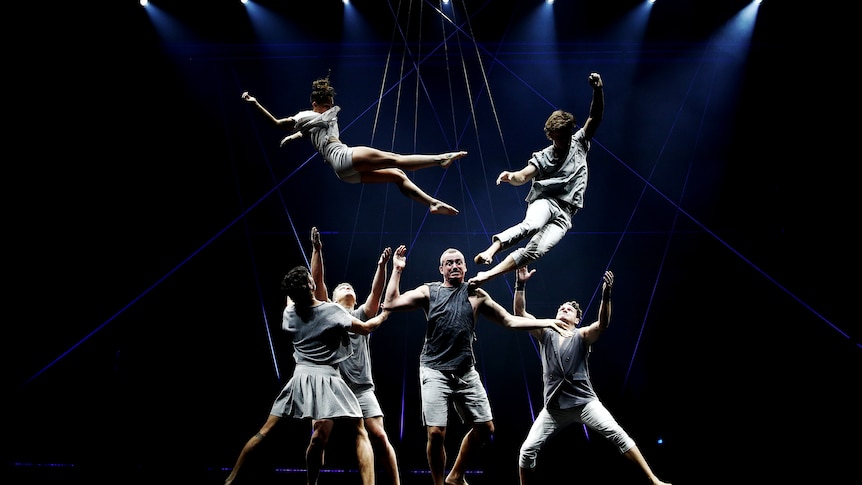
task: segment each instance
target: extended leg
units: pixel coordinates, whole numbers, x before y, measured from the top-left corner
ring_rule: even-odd
[[[512,254],[505,256],[504,260],[499,263],[491,269],[487,271],[478,272],[476,276],[468,280],[468,282],[472,287],[480,286],[486,282],[508,272],[513,271],[518,268],[514,260]]]
[[[401,193],[408,197],[429,207],[430,212],[434,214],[456,215],[460,212],[453,207],[429,195],[423,191],[407,177],[403,170],[390,168],[360,173],[360,181],[363,183],[392,183],[396,185]]]
[[[412,171],[437,166],[445,168],[455,161],[467,155],[467,151],[462,151],[431,155],[422,155],[418,154],[404,155],[363,146],[353,147],[353,168],[360,173],[387,168],[398,168],[408,171]]]
[[[269,415],[265,423],[258,432],[249,439],[244,446],[241,451],[233,468],[225,481],[225,485],[231,485],[235,480],[240,470],[248,455],[253,452],[275,425],[276,425],[280,418],[279,416]]]
[[[624,456],[639,466],[649,479],[652,485],[671,485],[668,483],[662,481],[655,475],[636,445],[624,453]]]

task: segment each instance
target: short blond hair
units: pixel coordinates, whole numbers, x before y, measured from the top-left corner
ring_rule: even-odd
[[[456,253],[461,254],[462,258],[463,257],[463,253],[459,250],[454,248],[448,248],[441,254],[439,262],[441,266],[443,263],[444,257],[448,254],[452,254]]]

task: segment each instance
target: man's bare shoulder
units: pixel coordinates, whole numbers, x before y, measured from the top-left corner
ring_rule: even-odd
[[[480,287],[473,287],[468,290],[468,297],[476,304],[488,304],[495,303],[493,299],[487,291]]]

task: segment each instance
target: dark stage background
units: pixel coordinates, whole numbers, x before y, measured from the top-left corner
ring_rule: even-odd
[[[596,317],[595,293],[607,267],[616,273],[613,321],[590,357],[597,394],[639,445],[659,476],[676,484],[800,480],[832,484],[857,483],[862,325],[850,312],[857,302],[856,186],[850,144],[856,94],[844,67],[850,61],[847,14],[785,1],[764,0],[750,25],[736,26],[744,1],[659,0],[644,21],[639,1],[557,0],[552,17],[540,1],[453,1],[440,16],[436,2],[361,1],[267,2],[154,0],[147,9],[129,0],[86,4],[29,4],[7,15],[7,69],[6,242],[7,266],[3,457],[5,483],[148,483],[168,477],[190,483],[222,483],[246,439],[263,423],[272,400],[292,372],[290,341],[280,331],[282,274],[310,256],[309,230],[316,225],[323,234],[328,285],[350,280],[364,299],[381,248],[406,244],[410,250],[402,290],[439,279],[438,256],[450,245],[470,258],[488,245],[491,235],[523,219],[527,186],[493,185],[500,170],[521,168],[532,152],[548,145],[541,127],[552,110],[562,107],[584,121],[590,103],[589,72],[600,72],[605,82],[606,114],[592,145],[586,203],[569,234],[540,262],[528,288],[528,310],[549,317],[563,300],[581,300],[589,322]],[[281,134],[239,97],[247,89],[278,117],[308,108],[311,81],[331,71],[343,141],[407,153],[470,152],[446,170],[434,168],[410,173],[419,186],[460,209],[458,217],[432,215],[388,186],[341,183],[305,139],[279,148]],[[471,466],[473,484],[517,484],[517,450],[541,404],[541,367],[531,338],[479,321],[476,357],[496,415],[497,438]],[[372,338],[374,372],[389,431],[406,483],[429,483],[416,380],[425,319],[416,312],[393,315]],[[643,483],[636,469],[600,438],[574,428],[556,439],[539,460],[542,471],[559,483]],[[246,483],[301,483],[309,423],[286,422],[249,466]],[[333,470],[354,466],[338,433],[327,458]],[[485,285],[497,301],[510,309],[512,276]],[[465,428],[453,421],[448,439],[450,466]],[[321,483],[359,483],[355,474],[331,472]]]

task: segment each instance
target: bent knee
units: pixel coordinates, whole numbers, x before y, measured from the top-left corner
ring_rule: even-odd
[[[395,183],[403,186],[409,179],[404,171],[398,168],[382,168],[384,169],[379,169],[361,172],[360,173],[362,183]]]
[[[375,170],[374,172],[378,172],[386,175],[391,178],[406,179],[408,178],[406,172],[402,169],[393,167],[391,168],[384,168]]]

